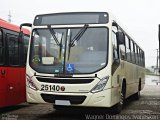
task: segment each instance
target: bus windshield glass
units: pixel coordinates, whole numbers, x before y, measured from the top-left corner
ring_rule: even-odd
[[[95,72],[103,68],[107,65],[108,52],[108,29],[105,27],[90,27],[86,28],[80,27],[82,28],[55,28],[57,29],[49,28],[42,28],[34,29],[32,33],[32,36],[30,52],[30,66],[36,71],[40,73],[57,74],[74,74],[91,73]],[[80,34],[82,35],[77,35]]]

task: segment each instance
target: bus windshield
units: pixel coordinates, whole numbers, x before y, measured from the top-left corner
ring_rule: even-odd
[[[108,29],[105,27],[91,27],[85,28],[85,30],[84,31],[82,26],[81,28],[55,28],[57,29],[49,28],[38,28],[33,30],[32,35],[31,45],[30,52],[30,66],[36,71],[40,73],[57,74],[72,74],[93,73],[103,68],[107,65],[107,61],[108,55],[107,56],[108,44]],[[78,35],[82,30],[83,34],[79,35]],[[78,36],[78,39],[75,37]]]

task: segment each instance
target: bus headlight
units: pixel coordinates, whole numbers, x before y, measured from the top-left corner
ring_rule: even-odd
[[[99,81],[101,82],[97,82],[99,83],[90,91],[93,93],[99,92],[103,90],[106,85],[107,82],[109,78],[109,76],[103,78]]]
[[[27,85],[28,87],[36,91],[38,90],[38,89],[32,80],[28,75],[26,75]]]

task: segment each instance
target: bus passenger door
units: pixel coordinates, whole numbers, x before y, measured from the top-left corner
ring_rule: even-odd
[[[17,104],[21,102],[22,91],[21,90],[22,86],[21,81],[21,76],[23,67],[22,69],[20,65],[20,64],[19,60],[20,61],[19,49],[18,36],[13,34],[7,34],[7,40],[8,46],[7,44],[8,48],[8,66],[9,66],[7,70],[7,92],[8,90],[7,99],[8,105],[12,105]]]
[[[6,78],[6,67],[4,67],[5,61],[5,54],[3,53],[5,53],[4,49],[5,51],[4,47],[3,32],[1,28],[0,30],[0,107],[2,107],[6,105],[7,103],[6,102],[7,96],[6,98],[7,92],[7,85],[6,81],[7,83]]]

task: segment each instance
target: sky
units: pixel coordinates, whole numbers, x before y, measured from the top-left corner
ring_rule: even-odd
[[[8,15],[10,10],[12,23],[19,25],[22,23],[32,23],[34,19],[35,15],[39,14],[54,13],[60,12],[83,11],[88,11],[86,12],[95,11],[108,11],[112,13],[115,17],[127,31],[128,34],[132,36],[134,40],[145,52],[145,58],[146,66],[156,66],[156,61],[157,53],[156,48],[157,50],[159,46],[158,33],[158,26],[160,23],[160,0],[0,0],[1,5],[0,14],[0,18],[7,20],[8,20]]]

